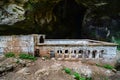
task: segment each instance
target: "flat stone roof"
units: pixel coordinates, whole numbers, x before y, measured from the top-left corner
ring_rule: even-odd
[[[85,45],[90,46],[117,46],[117,44],[115,43],[106,42],[93,40],[87,39],[45,39],[45,42],[43,43],[39,43],[36,45],[41,46],[49,46],[47,45],[52,46],[61,46],[59,45],[64,46],[64,45],[67,46],[71,46],[69,45],[74,46],[72,45],[77,46],[79,46],[77,45],[82,46],[87,46]]]

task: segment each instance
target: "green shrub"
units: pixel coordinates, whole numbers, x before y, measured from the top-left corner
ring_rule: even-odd
[[[36,57],[33,56],[25,53],[21,53],[20,55],[19,53],[19,58],[23,59],[36,60]]]
[[[103,67],[107,69],[114,69],[114,67],[108,64],[105,64]]]
[[[96,63],[96,66],[101,67],[101,65]]]
[[[71,74],[71,69],[68,68],[64,68],[64,70],[67,74]]]
[[[76,80],[80,80],[80,74],[76,72],[73,74]]]
[[[15,54],[12,52],[7,52],[9,53],[5,53],[5,57],[9,58],[10,57],[15,57]]]
[[[17,64],[21,62],[17,59],[16,64],[17,62]]]
[[[78,80],[86,80],[86,78],[82,77]]]
[[[76,80],[93,80],[91,78],[87,78],[80,76],[80,74],[76,72],[73,74]]]
[[[117,45],[118,43],[117,50],[119,50],[120,52],[120,38],[115,38],[115,36],[112,40],[112,42],[116,43]]]
[[[92,78],[90,77],[88,78],[85,79],[87,80],[92,80]]]
[[[64,68],[63,70],[68,74],[73,75],[76,80],[92,80],[91,76],[90,78],[86,78],[80,75],[80,74],[76,72],[72,73],[74,72],[72,70],[68,68]]]
[[[102,65],[104,66],[97,64],[96,65],[96,66],[101,67],[108,69],[114,69],[114,67],[108,64]]]

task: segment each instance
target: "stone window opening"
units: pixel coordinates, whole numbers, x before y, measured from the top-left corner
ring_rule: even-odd
[[[59,53],[59,50],[57,50],[57,53]]]
[[[67,50],[65,50],[65,54],[69,53],[69,51]]]
[[[82,58],[83,54],[83,50],[79,50],[78,53],[78,58]]]
[[[74,50],[72,50],[71,53],[71,58],[75,58],[76,56],[74,52],[76,51]]]
[[[44,37],[42,36],[40,36],[39,41],[39,43],[44,43]]]
[[[92,53],[92,58],[96,58],[96,56],[97,50],[93,50]]]
[[[62,50],[57,50],[58,56],[58,58],[62,58]]]
[[[86,50],[85,53],[85,58],[89,58],[90,52],[90,50]]]
[[[83,53],[83,50],[79,50],[78,52],[79,54]]]
[[[99,58],[103,58],[104,53],[105,55],[105,50],[101,50],[99,56]]]
[[[61,54],[62,52],[62,50],[57,50],[57,53]]]
[[[68,56],[69,51],[67,50],[65,50],[65,53],[64,58],[69,58],[69,54]]]
[[[78,53],[76,52],[78,51],[74,50],[74,54]]]
[[[105,51],[103,50],[101,50],[101,52],[103,55]]]

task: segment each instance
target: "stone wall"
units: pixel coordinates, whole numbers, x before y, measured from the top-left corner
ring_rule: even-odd
[[[21,53],[21,52],[28,53],[34,53],[34,39],[33,35],[20,35],[16,36],[18,35],[15,35],[11,36],[0,36],[0,54],[7,53],[8,52]]]
[[[49,56],[50,58],[50,54],[51,52],[55,54],[55,58],[60,59],[84,59],[82,58],[91,59],[112,59],[116,57],[116,46],[38,46],[40,47],[36,47],[36,49],[39,49],[41,57],[42,56]]]

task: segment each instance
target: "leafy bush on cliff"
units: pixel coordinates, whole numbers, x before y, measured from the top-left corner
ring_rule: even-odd
[[[12,52],[7,52],[9,53],[5,53],[5,57],[9,58],[10,57],[15,57],[15,54]]]
[[[20,55],[19,53],[19,58],[23,59],[36,60],[36,57],[33,56],[25,53],[21,53]]]
[[[64,68],[64,70],[67,74],[71,74],[71,69],[68,68]]]

